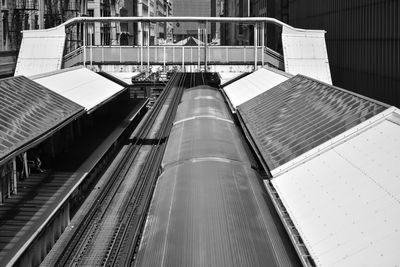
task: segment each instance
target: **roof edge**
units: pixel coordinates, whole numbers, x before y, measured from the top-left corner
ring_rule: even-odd
[[[67,68],[53,71],[40,74],[29,76],[26,77],[30,79],[33,80],[34,80],[51,76],[67,72],[72,71],[83,68],[86,68],[83,66],[77,66],[75,67]]]

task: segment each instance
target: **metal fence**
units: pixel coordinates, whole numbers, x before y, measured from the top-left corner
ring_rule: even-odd
[[[110,64],[162,65],[204,65],[206,59],[208,65],[227,64],[254,64],[261,65],[268,64],[280,67],[284,66],[282,56],[273,51],[266,50],[260,46],[256,48],[253,46],[209,46],[206,51],[203,46],[133,46],[88,46],[81,47],[64,56],[64,67],[70,67],[81,64]]]

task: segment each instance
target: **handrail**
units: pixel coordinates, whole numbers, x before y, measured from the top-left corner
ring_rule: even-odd
[[[101,22],[105,23],[110,22],[200,22],[198,23],[215,22],[226,23],[233,22],[253,24],[260,23],[271,23],[294,31],[301,32],[307,32],[324,33],[327,31],[321,30],[312,30],[297,28],[291,26],[285,23],[274,18],[266,17],[76,17],[69,20],[54,28],[66,27],[77,23],[88,22]],[[46,31],[46,29],[41,31]]]

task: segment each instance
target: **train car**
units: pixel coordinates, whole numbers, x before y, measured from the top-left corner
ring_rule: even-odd
[[[211,158],[216,159],[227,159],[234,161],[242,162],[251,166],[255,166],[254,159],[248,156],[249,154],[237,128],[222,96],[218,89],[207,86],[200,86],[186,90],[183,94],[171,132],[162,164],[163,169],[170,164],[175,164],[186,160]]]
[[[198,86],[193,88],[187,89],[184,92],[175,117],[174,124],[181,121],[196,117],[204,117],[206,116],[218,118],[230,121],[233,121],[232,115],[226,107],[226,105],[222,96],[218,89],[208,86]]]
[[[233,120],[221,94],[217,89],[205,86],[188,89],[184,92],[168,142],[162,165],[162,173],[158,179],[136,259],[136,266],[297,266],[300,262],[277,216],[273,211],[272,204],[268,205],[266,201],[267,195],[246,144]]]

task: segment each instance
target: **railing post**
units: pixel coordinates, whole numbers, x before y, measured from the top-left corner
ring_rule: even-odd
[[[198,42],[199,40],[198,45],[198,71],[200,71],[200,57],[201,59],[200,51],[201,53],[200,46],[200,38],[201,40],[200,35],[200,25],[198,22]]]
[[[229,54],[228,47],[225,48],[226,52],[226,58],[225,62],[228,63],[229,63]]]
[[[164,71],[166,71],[166,47],[164,46],[163,50],[164,52],[163,57],[163,61]]]
[[[261,38],[262,54],[261,53],[262,61],[262,67],[264,67],[265,55],[264,56],[265,52],[265,22],[262,22],[261,25]]]
[[[140,70],[143,71],[143,40],[144,38],[143,25],[144,24],[140,23],[141,34],[140,49]]]
[[[185,64],[184,63],[185,57],[184,46],[182,46],[182,73],[184,70]]]
[[[86,29],[86,24],[84,21],[83,26],[83,65],[86,66],[86,34],[87,36]]]
[[[206,20],[204,27],[205,25],[204,30],[204,38],[205,36],[204,41],[204,60],[205,72],[207,72],[207,42],[208,42],[207,38],[208,40],[207,31],[208,22]]]
[[[101,46],[101,60],[102,64],[104,61],[104,48],[105,47]]]
[[[150,22],[149,20],[148,24],[147,45],[147,69],[149,72],[150,68]]]
[[[258,23],[255,23],[254,26],[254,70],[257,70],[257,64],[258,66],[257,62],[258,63],[257,53],[258,37],[257,39],[258,35]]]
[[[122,49],[120,45],[119,48],[119,62],[122,63]]]

